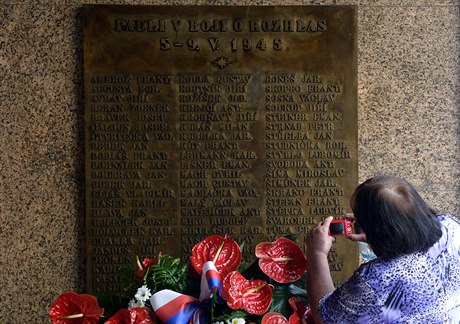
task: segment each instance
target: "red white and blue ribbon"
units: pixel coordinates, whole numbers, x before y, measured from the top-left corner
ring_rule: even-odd
[[[199,299],[169,290],[162,290],[154,294],[150,299],[152,307],[155,313],[162,322],[168,324],[206,324],[206,312],[207,302],[213,293],[217,293],[220,297],[222,280],[220,275],[212,261],[209,261],[204,264],[201,279],[201,290]]]
[[[221,291],[222,279],[220,274],[217,270],[213,262],[208,260],[203,267],[203,271],[201,277],[200,292],[200,296],[199,298],[202,302],[210,298],[213,292],[218,291],[218,296],[221,296]]]

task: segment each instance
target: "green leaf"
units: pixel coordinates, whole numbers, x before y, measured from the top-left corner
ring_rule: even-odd
[[[132,266],[122,266],[124,267],[120,267],[119,275],[120,275],[121,284],[124,293],[123,296],[128,298],[132,298],[139,287],[139,282],[136,282],[135,277],[135,268]]]
[[[304,289],[296,285],[292,284],[291,284],[287,287],[289,287],[289,291],[292,295],[293,296],[298,296],[306,299],[308,298],[307,291]]]
[[[291,284],[299,288],[299,293],[295,293],[295,295],[300,295],[306,297],[307,297],[307,293],[305,289],[307,288],[307,273],[305,273],[297,280]]]
[[[292,310],[290,307],[288,302],[289,298],[296,296],[301,298],[305,300],[307,299],[307,291],[293,284],[289,284],[287,285],[280,285],[274,286],[272,302],[270,306],[268,311],[272,311],[281,313],[287,318],[292,314]]]
[[[289,287],[286,285],[278,285],[280,286],[275,286],[273,290],[273,297],[268,311],[271,312],[277,312],[282,314],[287,318],[289,317],[289,313],[288,300],[291,296],[291,294],[289,291]]]
[[[272,282],[272,279],[265,274],[263,273],[258,264],[258,260],[256,260],[245,270],[241,273],[245,278],[249,280],[260,279],[270,283]]]
[[[121,267],[120,268],[120,277],[123,283],[129,284],[133,280],[135,271],[135,268],[132,266],[123,266]]]
[[[240,251],[243,251],[243,249],[245,245],[245,241],[244,241],[239,245]]]
[[[299,232],[295,233],[290,233],[283,236],[284,237],[289,239],[295,242],[297,242],[297,240],[299,237],[301,233]]]
[[[129,302],[128,298],[122,296],[105,293],[98,293],[94,294],[98,301],[100,307],[104,308],[103,318],[101,318],[101,321],[105,321],[115,314],[118,310],[123,308],[127,308]]]
[[[162,255],[159,259],[157,264],[153,266],[151,271],[148,275],[146,280],[149,287],[154,292],[164,289],[169,289],[174,291],[181,292],[186,288],[187,282],[187,265],[181,262],[179,258],[174,258],[168,255]]]
[[[219,321],[224,321],[231,320],[235,318],[241,318],[248,319],[248,317],[252,315],[250,315],[244,311],[242,310],[236,310],[217,316],[213,317],[212,321],[214,322]]]

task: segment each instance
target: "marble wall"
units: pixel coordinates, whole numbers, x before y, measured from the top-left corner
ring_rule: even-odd
[[[48,323],[48,310],[53,300],[60,294],[67,291],[84,292],[84,195],[82,77],[82,35],[81,6],[85,1],[69,0],[0,0],[0,284],[0,323]],[[358,5],[358,41],[359,179],[363,180],[375,174],[389,173],[408,178],[435,208],[460,216],[460,3],[456,0],[383,0],[261,1],[238,0],[177,1],[163,0],[110,1],[98,0],[92,3],[195,5]]]

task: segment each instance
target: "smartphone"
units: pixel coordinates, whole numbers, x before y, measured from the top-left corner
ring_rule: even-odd
[[[332,220],[332,221],[329,228],[329,233],[327,233],[331,236],[348,236],[349,234],[353,234],[353,223],[345,219],[340,219],[342,220]]]

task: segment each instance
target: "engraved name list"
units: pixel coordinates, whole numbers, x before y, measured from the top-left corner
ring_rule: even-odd
[[[136,257],[152,257],[161,251],[187,260],[194,245],[208,235],[230,235],[242,244],[245,261],[254,261],[254,248],[259,242],[271,240],[290,233],[300,233],[298,244],[305,250],[304,234],[321,219],[329,215],[339,216],[349,211],[348,201],[357,180],[356,45],[356,9],[352,7],[226,7],[112,6],[85,6],[84,41],[87,258],[87,285],[90,292],[116,292],[121,290],[118,269],[121,265],[132,264]],[[330,266],[336,282],[345,279],[357,265],[357,250],[348,242],[337,240],[329,256]]]

